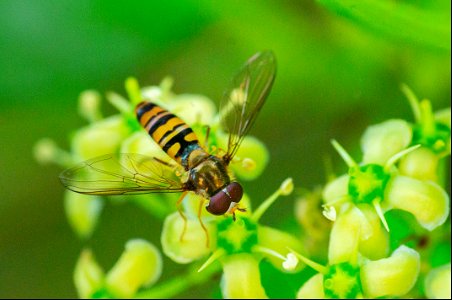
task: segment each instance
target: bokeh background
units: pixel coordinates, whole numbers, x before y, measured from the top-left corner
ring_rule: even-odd
[[[208,1],[192,0],[170,1],[31,1],[1,0],[0,9],[0,297],[76,297],[71,274],[83,246],[92,247],[100,264],[109,269],[122,251],[124,243],[132,237],[143,237],[159,245],[160,223],[135,206],[107,204],[95,233],[88,241],[81,242],[69,228],[63,212],[63,189],[58,180],[58,166],[42,166],[35,162],[32,153],[33,144],[42,137],[49,137],[68,149],[70,132],[86,123],[76,112],[78,94],[85,89],[96,89],[103,93],[112,90],[124,95],[124,79],[134,75],[142,85],[156,85],[167,75],[173,76],[175,93],[200,93],[218,101],[231,77],[249,56],[262,49],[273,49],[278,60],[278,72],[273,90],[251,133],[266,143],[272,158],[264,174],[257,180],[245,185],[255,205],[277,188],[283,179],[292,176],[297,187],[312,188],[325,181],[324,157],[331,156],[336,172],[343,172],[346,168],[330,146],[330,138],[336,138],[359,160],[359,137],[367,126],[391,118],[413,119],[409,106],[399,87],[402,82],[408,84],[420,98],[429,98],[436,109],[449,106],[451,94],[450,39],[450,1],[420,1],[416,0],[378,1],[312,1]],[[294,197],[288,197],[274,205],[261,222],[276,226],[293,217]],[[218,294],[218,280],[180,295],[186,297],[210,297]],[[181,268],[166,259],[163,278],[172,278]],[[115,111],[104,101],[103,110],[107,116]]]

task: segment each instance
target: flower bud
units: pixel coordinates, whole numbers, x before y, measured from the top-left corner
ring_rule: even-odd
[[[81,93],[79,97],[78,107],[80,115],[90,122],[94,122],[101,119],[100,107],[101,97],[97,91],[93,90],[88,90]]]
[[[38,141],[35,145],[33,149],[34,155],[37,161],[41,164],[46,164],[54,162],[57,158],[59,149],[56,143],[52,139],[48,138],[43,138]]]
[[[104,272],[100,267],[95,260],[91,251],[89,250],[84,250],[81,254],[77,262],[74,273],[74,281],[77,292],[80,298],[92,298],[93,294],[101,289],[103,284],[104,276]]]
[[[84,239],[90,237],[97,223],[103,207],[104,200],[98,196],[87,195],[75,193],[71,191],[65,191],[64,203],[65,213],[70,225],[80,238]]]
[[[125,250],[113,268],[108,273],[106,280],[106,284],[108,289],[114,296],[122,298],[129,298],[133,296],[140,287],[152,284],[160,277],[162,270],[162,259],[160,253],[155,246],[144,240],[138,239],[128,241],[125,248]]]
[[[253,180],[262,174],[269,161],[269,153],[265,145],[257,138],[250,136],[245,137],[230,166],[236,176],[243,180]],[[226,150],[228,143],[228,135],[217,131],[217,136],[220,149]]]
[[[163,252],[174,261],[182,264],[186,264],[203,257],[210,253],[215,247],[216,241],[214,238],[216,235],[215,227],[208,223],[204,224],[207,228],[209,236],[209,247],[206,246],[206,235],[198,220],[187,219],[186,224],[186,229],[184,235],[184,220],[177,211],[167,217],[165,220],[161,236],[161,240]]]

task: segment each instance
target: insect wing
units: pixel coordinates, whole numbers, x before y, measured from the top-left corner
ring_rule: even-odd
[[[251,128],[271,89],[276,73],[276,59],[272,51],[265,51],[258,53],[251,57],[237,75],[233,78],[231,86],[226,92],[220,104],[220,115],[222,126],[229,134],[228,147],[227,152],[223,158],[228,164],[231,161],[242,141]]]
[[[79,165],[64,171],[60,174],[60,179],[64,186],[73,191],[84,194],[99,195],[112,195],[137,194],[167,192],[179,192],[184,190],[180,177],[176,175],[176,167],[168,163],[156,158],[138,154],[114,154],[104,155],[84,162]]]

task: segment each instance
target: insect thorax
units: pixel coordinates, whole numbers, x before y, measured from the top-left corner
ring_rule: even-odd
[[[223,188],[231,182],[225,165],[223,160],[213,155],[209,155],[204,151],[196,153],[195,150],[190,155],[192,162],[196,162],[196,164],[191,165],[189,177],[189,183],[197,193],[206,197],[209,197],[213,195],[219,190]]]

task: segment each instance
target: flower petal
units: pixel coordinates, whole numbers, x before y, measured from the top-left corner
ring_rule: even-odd
[[[154,142],[147,132],[143,131],[139,131],[134,133],[126,139],[124,141],[121,146],[120,153],[136,153],[159,158],[165,161],[169,159],[168,155],[166,154],[156,142]]]
[[[216,110],[215,105],[212,100],[203,95],[191,94],[181,94],[174,97],[171,102],[171,111],[185,122],[190,125],[197,124],[212,124],[215,116]]]
[[[216,234],[216,228],[209,223],[205,223],[209,236],[209,247],[206,246],[206,235],[198,220],[194,220],[188,219],[186,225],[186,233],[182,236],[184,228],[184,221],[177,211],[166,218],[163,227],[161,238],[163,252],[174,261],[182,264],[186,264],[199,259],[209,254],[213,248],[215,249],[216,242],[215,238]]]
[[[429,272],[425,280],[425,286],[426,296],[431,299],[451,299],[451,266],[452,265],[448,264],[434,269]]]
[[[438,176],[437,175],[438,166],[439,158],[435,153],[428,148],[424,147],[421,147],[409,153],[401,159],[399,167],[401,174],[406,176],[415,178],[421,180],[429,180],[436,181]]]
[[[341,176],[328,183],[324,188],[322,196],[324,201],[327,205],[332,203],[348,195],[348,188],[350,177],[348,174],[345,174]]]
[[[357,207],[351,205],[347,208],[344,207],[342,212],[339,215],[333,225],[330,237],[330,241],[328,253],[329,265],[345,262],[356,262],[358,253],[359,241],[361,236],[368,237],[372,232],[371,226],[366,219],[364,215]]]
[[[364,154],[363,159],[363,164],[368,164],[370,163],[384,165],[388,160],[392,156],[406,148],[410,144],[412,137],[412,130],[410,125],[406,121],[398,119],[392,119],[379,124],[368,127],[361,140],[361,147]]]
[[[319,273],[312,277],[306,282],[301,286],[302,287],[298,290],[296,298],[299,299],[325,299],[324,289],[323,284],[323,275]]]
[[[422,181],[408,177],[402,176],[395,176],[388,184],[385,197],[385,204],[390,208],[402,209],[411,213],[415,216],[420,225],[429,230],[432,230],[441,225],[445,222],[449,214],[449,195],[438,184],[428,181]]]
[[[259,267],[259,262],[252,254],[241,253],[243,254],[236,254],[227,256],[222,262],[223,268],[223,276],[221,282],[221,289],[224,298],[268,298],[261,283]]]
[[[360,205],[359,207],[360,211],[364,214],[366,220],[370,226],[371,234],[367,235],[361,234],[359,245],[359,252],[367,258],[373,260],[380,259],[386,257],[389,253],[389,237],[388,233],[384,227],[374,208],[369,205]]]
[[[162,258],[160,253],[155,246],[144,240],[138,239],[128,241],[125,250],[116,264],[109,272],[106,279],[106,284],[109,291],[117,297],[124,298],[131,298],[141,286],[153,284],[160,276],[162,271]]]
[[[369,298],[373,298],[387,296],[402,296],[409,292],[413,287],[418,277],[420,266],[420,255],[414,250],[402,245],[394,251],[392,255],[388,258],[381,259],[376,261],[370,261],[361,267],[361,281],[365,296]]]
[[[120,115],[115,115],[101,121],[93,123],[89,126],[81,129],[77,131],[72,140],[72,150],[79,160],[87,160],[105,154],[116,153],[122,141],[126,138],[129,133],[129,129],[125,123],[124,118]]]

